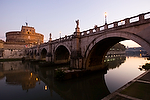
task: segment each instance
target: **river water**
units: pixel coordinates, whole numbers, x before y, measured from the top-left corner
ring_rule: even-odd
[[[120,56],[118,57],[108,58],[104,61],[107,61],[109,65],[107,70],[103,71],[99,71],[89,75],[75,79],[64,81],[56,81],[54,78],[54,69],[57,67],[39,67],[39,65],[34,63],[35,64],[29,63],[22,63],[21,61],[1,62],[0,63],[0,100],[99,100],[104,97],[113,92],[133,79],[144,72],[144,70],[139,70],[139,66],[143,65],[148,62],[150,62],[145,59],[147,58],[137,57],[132,57]]]

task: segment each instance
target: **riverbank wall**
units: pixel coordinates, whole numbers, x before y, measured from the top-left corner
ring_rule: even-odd
[[[114,92],[103,98],[102,100],[148,100],[150,97],[150,70],[149,70],[147,71],[146,71],[142,74],[137,77],[120,88]]]

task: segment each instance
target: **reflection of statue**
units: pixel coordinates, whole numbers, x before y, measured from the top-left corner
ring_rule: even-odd
[[[79,20],[76,20],[76,24],[77,24],[76,28],[79,28]]]

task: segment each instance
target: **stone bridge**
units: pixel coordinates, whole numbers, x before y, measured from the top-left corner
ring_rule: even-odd
[[[54,40],[51,39],[51,33],[50,36],[49,42],[42,44],[29,48],[26,49],[26,55],[31,58],[33,59],[40,60],[45,60],[54,63],[65,63],[70,62],[70,67],[75,68],[90,70],[96,70],[102,68],[104,61],[105,56],[111,47],[117,43],[124,40],[132,40],[139,44],[140,45],[150,54],[150,12],[146,13],[145,13],[132,17],[128,18],[108,24],[106,23],[105,25],[101,26],[100,27],[96,26],[92,29],[87,30],[80,33],[79,22],[80,21],[76,21],[77,27],[76,25],[75,31],[72,35],[61,38]]]

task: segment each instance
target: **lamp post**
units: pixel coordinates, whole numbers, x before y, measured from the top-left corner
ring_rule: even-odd
[[[104,13],[105,17],[105,26],[107,23],[107,12]]]
[[[60,34],[60,40],[61,38],[61,31],[59,32]]]

